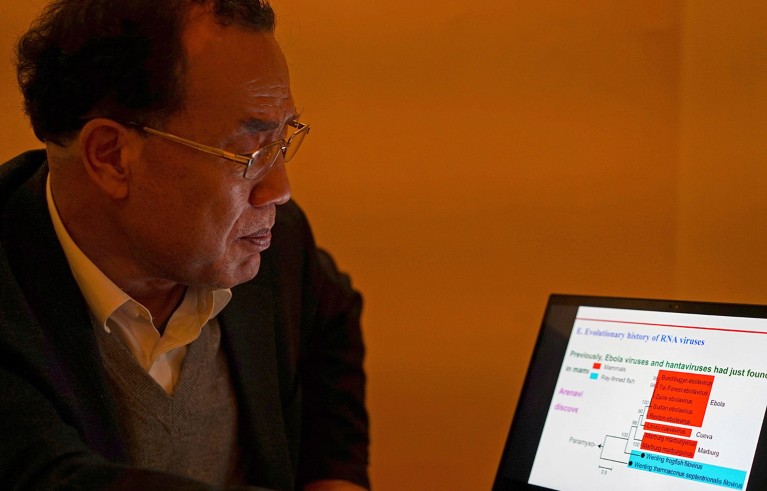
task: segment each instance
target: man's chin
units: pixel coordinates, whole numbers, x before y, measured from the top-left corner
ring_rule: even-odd
[[[250,258],[246,261],[234,264],[228,264],[223,267],[215,268],[211,268],[208,272],[200,274],[196,279],[188,282],[191,286],[195,286],[213,289],[228,289],[249,281],[256,277],[260,269],[260,254]]]
[[[217,288],[232,288],[240,284],[250,281],[256,277],[260,269],[261,259],[259,253],[245,262],[231,267],[226,275],[221,279],[220,284]]]

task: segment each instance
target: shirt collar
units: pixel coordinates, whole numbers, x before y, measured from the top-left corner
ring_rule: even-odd
[[[46,184],[46,196],[48,208],[56,234],[64,252],[75,279],[88,305],[99,324],[106,329],[106,322],[114,312],[127,302],[133,302],[140,305],[106,276],[85,254],[77,245],[69,234],[61,219],[52,196],[49,173]],[[232,294],[230,289],[205,290],[204,295],[212,302],[212,306],[203,309],[210,312],[209,318],[215,317],[228,303],[231,299]],[[198,295],[203,294],[201,290]]]

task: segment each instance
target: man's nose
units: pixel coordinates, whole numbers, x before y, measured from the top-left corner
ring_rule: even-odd
[[[286,203],[291,197],[291,188],[284,163],[281,158],[257,183],[251,191],[249,198],[249,203],[254,207],[260,207],[269,204],[281,205]]]

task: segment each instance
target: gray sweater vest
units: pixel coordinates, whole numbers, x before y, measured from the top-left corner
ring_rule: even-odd
[[[238,469],[237,428],[237,406],[225,356],[220,346],[220,331],[217,321],[213,321],[203,328],[199,338],[190,344],[173,395],[168,395],[162,388],[138,363],[117,337],[96,326],[98,343],[117,410],[123,436],[131,463],[136,466],[178,474],[216,485],[241,483],[241,474]]]

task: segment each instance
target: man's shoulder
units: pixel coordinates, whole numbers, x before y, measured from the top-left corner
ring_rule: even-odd
[[[309,243],[313,243],[312,233],[305,213],[295,201],[291,200],[285,204],[278,206],[273,232],[273,243],[282,247],[286,247],[302,245]]]
[[[316,254],[316,246],[312,232],[305,214],[298,204],[291,200],[286,204],[278,206],[274,227],[272,229],[272,239],[270,247],[262,253],[262,268],[255,280],[259,282],[270,281],[269,278],[278,279],[277,283],[296,282],[296,275],[303,275],[307,266],[312,260]]]
[[[7,199],[12,193],[32,176],[46,161],[46,155],[45,150],[31,150],[19,155],[6,163],[0,164],[0,207],[1,209]]]
[[[288,227],[292,228],[297,227],[307,227],[307,219],[305,213],[295,201],[291,199],[286,203],[277,207],[277,213],[275,226]]]
[[[36,149],[27,151],[0,165],[0,182],[12,179],[20,179],[24,180],[33,174],[47,159],[46,152],[44,149]]]

